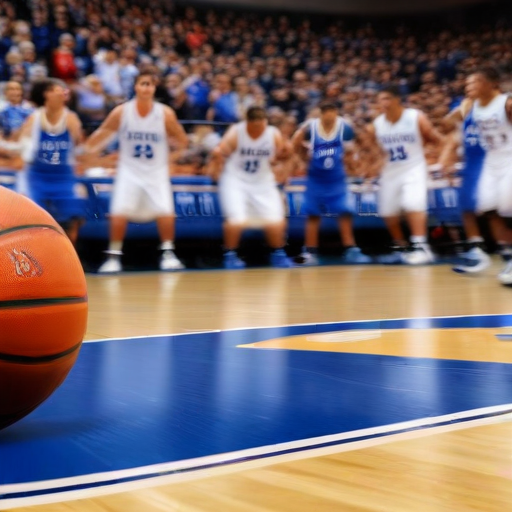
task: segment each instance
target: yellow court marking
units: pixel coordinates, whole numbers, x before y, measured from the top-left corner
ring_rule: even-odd
[[[325,333],[315,333],[304,335],[279,338],[239,346],[245,348],[255,348],[320,351],[426,358],[448,359],[489,362],[512,363],[512,341],[500,341],[495,336],[499,334],[512,334],[512,328],[456,328],[452,329],[404,329],[382,330],[362,330],[340,331]]]

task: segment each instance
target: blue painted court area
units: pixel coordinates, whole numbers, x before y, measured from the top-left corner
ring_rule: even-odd
[[[320,444],[314,438],[512,403],[512,365],[505,364],[277,349],[244,349],[236,346],[276,338],[303,334],[358,329],[379,329],[473,327],[502,327],[512,325],[512,315],[357,322],[241,330],[84,343],[76,365],[61,388],[31,415],[0,433],[0,500],[56,491],[58,486],[47,485],[45,490],[25,484],[68,477],[85,477],[75,481],[86,487],[109,481],[120,481],[123,477],[95,477],[99,473],[124,470],[174,462],[173,471],[184,470],[192,459],[263,447],[267,457],[279,451],[278,444],[303,440],[302,449]],[[152,471],[142,472],[129,478],[146,478]]]

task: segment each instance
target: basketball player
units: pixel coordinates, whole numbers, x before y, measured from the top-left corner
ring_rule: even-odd
[[[378,166],[382,165],[380,173],[380,184],[378,202],[379,213],[383,218],[390,233],[396,250],[392,256],[408,264],[414,265],[431,263],[435,260],[427,241],[427,181],[428,171],[423,146],[424,142],[441,143],[441,136],[422,112],[402,105],[399,89],[395,86],[389,86],[380,91],[377,98],[382,112],[368,128],[370,136],[382,149]],[[411,251],[405,251],[407,245],[401,225],[401,216],[404,212],[410,231]]]
[[[494,237],[502,247],[501,252],[507,263],[504,269],[498,276],[498,280],[505,285],[512,285],[512,231],[507,228],[503,219],[512,217],[512,98],[499,92],[500,75],[494,68],[484,68],[473,74],[473,93],[475,100],[473,108],[473,117],[479,129],[481,142],[486,152],[484,164],[477,191],[477,209],[480,213],[484,213],[490,218]]]
[[[299,260],[307,265],[313,265],[318,263],[317,255],[319,239],[319,231],[322,214],[338,215],[339,221],[339,228],[343,245],[345,249],[344,260],[348,263],[370,263],[371,258],[363,254],[356,244],[353,232],[352,213],[347,203],[347,189],[344,159],[351,159],[353,151],[354,131],[350,124],[338,115],[338,106],[333,102],[326,100],[320,104],[320,117],[310,121],[297,130],[293,138],[293,146],[298,155],[303,154],[305,143],[309,145],[309,162],[303,211],[307,216],[305,228],[305,245]]]
[[[173,199],[169,177],[169,138],[179,147],[185,147],[189,144],[186,134],[172,109],[155,101],[156,78],[150,73],[144,71],[135,79],[135,98],[115,108],[96,131],[87,139],[85,147],[87,152],[96,152],[106,147],[117,133],[119,140],[119,158],[110,207],[110,241],[108,251],[109,257],[98,270],[101,273],[116,273],[122,271],[121,257],[123,244],[129,220],[156,220],[161,242],[160,248],[163,252],[160,262],[160,269],[167,271],[183,269],[183,265],[174,254],[175,215]]]
[[[485,158],[485,151],[480,142],[479,131],[474,119],[473,102],[475,91],[475,83],[478,78],[474,75],[470,75],[466,81],[466,99],[446,117],[447,123],[461,123],[461,128],[452,132],[440,158],[440,163],[443,169],[447,169],[454,162],[458,160],[457,155],[458,149],[462,147],[463,155],[463,166],[461,183],[458,190],[459,196],[459,207],[461,212],[466,241],[465,245],[466,250],[453,269],[457,273],[476,273],[484,270],[490,265],[491,259],[482,249],[484,241],[479,229],[476,211],[477,207],[477,188]]]
[[[236,255],[243,230],[251,223],[255,221],[263,223],[268,243],[272,250],[270,260],[273,267],[290,267],[291,263],[284,250],[286,227],[283,199],[278,189],[272,168],[273,159],[287,157],[288,151],[280,132],[274,127],[268,125],[266,112],[261,106],[248,107],[246,114],[246,120],[231,126],[212,153],[210,165],[210,171],[213,178],[219,180],[219,196],[224,218],[224,267],[231,269],[245,268],[245,263]]]
[[[20,132],[20,144],[22,156],[27,165],[20,177],[24,184],[17,187],[19,191],[26,194],[35,202],[48,211],[62,225],[72,242],[76,244],[79,228],[82,222],[84,215],[75,195],[74,189],[76,182],[74,171],[74,149],[82,137],[82,127],[78,116],[66,107],[69,96],[69,91],[66,85],[55,79],[46,79],[32,84],[31,101],[39,108],[28,117]]]

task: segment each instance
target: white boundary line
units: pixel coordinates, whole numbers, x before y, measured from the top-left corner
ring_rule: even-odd
[[[38,496],[0,499],[0,510],[18,507],[53,503],[71,500],[81,499],[187,481],[237,472],[244,470],[297,460],[356,450],[403,440],[413,439],[458,430],[512,420],[512,404],[505,405],[483,408],[430,418],[405,422],[341,434],[309,439],[212,456],[192,459],[180,462],[159,464],[126,470],[38,482],[0,486],[0,494],[35,491],[88,483],[100,483],[102,478],[117,479],[147,475],[167,471],[189,471],[132,481],[85,489],[57,492]],[[308,446],[357,438],[366,436],[378,436],[368,439],[331,446],[307,449]],[[301,448],[306,449],[292,453],[273,456],[270,454]],[[245,457],[263,457],[256,460],[244,462]],[[214,468],[203,468],[210,464],[220,464]],[[493,415],[482,418],[477,418],[483,415]],[[450,423],[446,425],[436,425],[440,423]]]
[[[485,314],[463,315],[425,317],[410,317],[360,320],[348,320],[337,322],[330,322],[294,324],[275,325],[269,326],[245,327],[226,329],[219,329],[192,331],[183,333],[168,333],[151,335],[113,338],[105,338],[89,340],[84,340],[83,343],[97,343],[111,341],[117,341],[153,338],[183,336],[201,334],[226,332],[245,331],[271,329],[317,326],[328,326],[372,322],[385,322],[398,321],[415,320],[419,321],[428,320],[456,319],[461,318],[496,317],[501,317],[512,316],[512,314]],[[478,328],[480,327],[468,326],[468,329]]]

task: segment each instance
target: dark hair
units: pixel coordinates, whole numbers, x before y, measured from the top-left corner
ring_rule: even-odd
[[[494,67],[490,66],[486,66],[476,70],[475,74],[481,75],[485,80],[489,82],[494,84],[498,84],[499,83],[501,78],[500,76],[500,72]]]
[[[338,110],[338,106],[336,102],[332,100],[323,100],[318,105],[321,112],[324,112],[330,110]]]
[[[401,99],[401,93],[399,87],[396,85],[388,85],[384,87],[378,92],[382,93],[386,93],[389,94],[394,97]]]
[[[40,80],[36,81],[32,86],[30,97],[30,101],[34,103],[38,107],[44,106],[45,102],[45,96],[46,92],[52,89],[57,86],[64,86],[65,88],[65,83],[57,79],[51,78],[47,78]]]
[[[260,106],[252,106],[247,109],[246,116],[246,120],[248,121],[252,121],[264,119],[267,119],[267,114],[264,108]]]
[[[153,83],[157,85],[158,80],[156,74],[149,70],[144,70],[139,73],[135,79],[134,85],[136,85],[141,79],[145,77],[149,77],[151,78]]]

